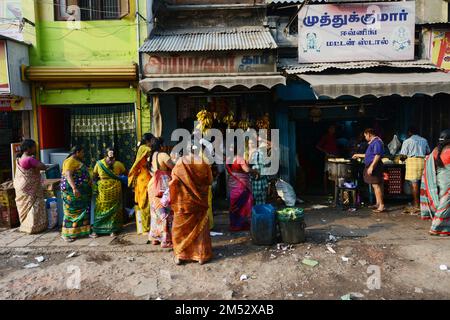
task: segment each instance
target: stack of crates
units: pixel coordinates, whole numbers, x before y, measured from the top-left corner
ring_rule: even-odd
[[[18,213],[15,201],[15,192],[14,188],[0,188],[0,227],[7,228],[14,228],[19,226],[20,224]]]
[[[385,169],[384,176],[384,191],[386,195],[393,196],[399,195],[403,194],[404,179],[403,177],[402,168],[400,167],[388,167]]]

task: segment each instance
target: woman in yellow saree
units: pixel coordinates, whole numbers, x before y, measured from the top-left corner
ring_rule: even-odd
[[[98,193],[95,204],[93,231],[91,237],[97,237],[98,234],[109,234],[113,237],[121,230],[123,222],[122,184],[123,178],[127,179],[125,175],[126,170],[123,164],[115,159],[114,151],[112,148],[108,148],[104,159],[98,161],[95,166],[93,172],[93,176],[94,180],[98,180]]]
[[[202,158],[193,154],[189,154],[178,160],[172,171],[172,179],[170,183],[170,201],[174,214],[172,233],[173,248],[175,256],[175,263],[178,264],[185,260],[193,260],[203,264],[212,258],[212,246],[209,228],[208,207],[208,198],[209,188],[212,182],[212,174],[210,166],[204,162]]]
[[[150,203],[148,197],[148,186],[151,176],[148,166],[148,157],[150,156],[151,150],[150,146],[154,137],[151,133],[145,133],[139,145],[135,161],[128,175],[128,185],[134,188],[135,196],[135,201],[139,212],[135,212],[137,216],[140,215],[142,222],[142,228],[137,224],[137,233],[147,235],[150,229]]]

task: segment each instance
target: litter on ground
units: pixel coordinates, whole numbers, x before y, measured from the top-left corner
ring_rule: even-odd
[[[313,267],[317,266],[319,263],[318,261],[310,259],[306,259],[306,258],[302,260],[302,262],[303,264],[308,266]]]

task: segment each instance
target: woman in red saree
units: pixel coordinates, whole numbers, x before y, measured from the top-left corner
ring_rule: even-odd
[[[250,176],[251,169],[246,161],[241,156],[235,156],[231,165],[227,163],[226,167],[229,174],[228,184],[230,195],[230,207],[229,211],[230,217],[230,231],[246,231],[250,229],[251,218],[251,214],[253,203],[253,197]]]
[[[212,245],[209,231],[208,204],[208,199],[209,187],[212,183],[212,174],[210,166],[204,162],[202,158],[191,153],[178,160],[172,171],[172,179],[170,183],[170,201],[171,207],[174,212],[174,217],[172,229],[172,238],[176,264],[180,264],[184,260],[189,260],[198,261],[201,265],[212,258]]]

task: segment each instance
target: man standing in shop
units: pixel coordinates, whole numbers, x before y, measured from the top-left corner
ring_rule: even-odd
[[[319,142],[316,147],[320,151],[324,154],[324,175],[323,179],[324,187],[324,192],[327,193],[328,191],[328,179],[327,175],[329,170],[328,165],[328,159],[334,157],[338,156],[338,150],[336,134],[336,129],[335,125],[331,125],[328,129],[326,134],[324,134]]]
[[[419,199],[420,185],[425,163],[425,157],[430,153],[430,149],[426,139],[418,135],[418,131],[416,127],[412,126],[408,129],[408,136],[409,138],[404,141],[400,153],[404,160],[406,157],[406,169],[405,180],[411,183],[411,187],[413,196],[413,206],[405,208],[405,212],[415,214],[420,212],[420,201]]]
[[[368,147],[365,154],[357,154],[353,155],[352,159],[364,158],[365,167],[363,176],[366,183],[371,185],[375,193],[376,201],[373,212],[378,213],[384,212],[385,208],[383,194],[383,167],[382,158],[384,154],[384,143],[375,133],[374,129],[366,129],[364,132],[364,136],[368,143]]]

